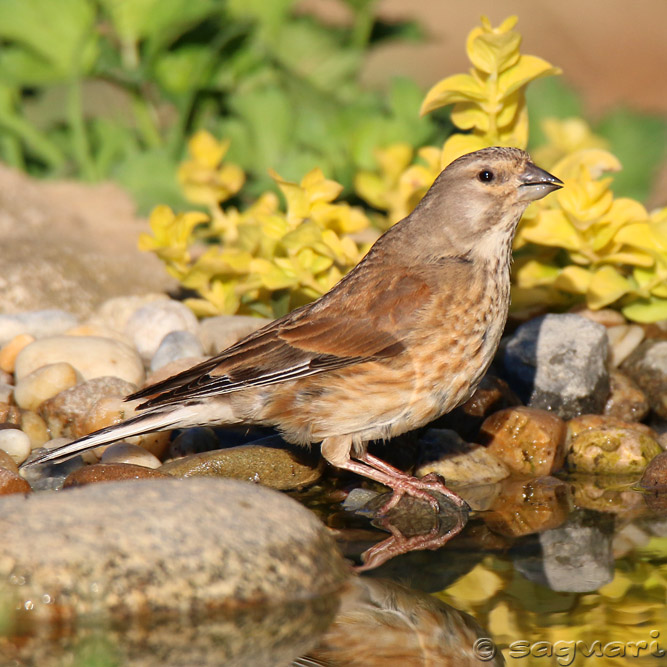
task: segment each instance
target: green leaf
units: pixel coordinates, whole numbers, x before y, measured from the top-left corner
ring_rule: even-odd
[[[635,301],[623,307],[621,310],[624,316],[629,319],[637,322],[644,323],[654,322],[667,319],[667,299],[663,299],[656,297],[652,297],[649,299],[644,299]]]

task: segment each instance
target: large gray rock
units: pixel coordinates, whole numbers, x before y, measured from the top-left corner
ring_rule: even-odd
[[[137,250],[137,240],[140,233],[148,230],[148,223],[136,217],[133,204],[128,195],[115,185],[107,183],[92,186],[73,182],[37,182],[15,170],[0,165],[0,277],[0,312],[11,313],[50,308],[60,308],[81,317],[88,315],[100,303],[111,296],[166,291],[174,286],[175,281],[166,274],[163,264],[152,254]]]
[[[31,609],[25,620],[40,622],[63,622],[76,617],[93,615],[110,619],[174,612],[180,613],[279,604],[335,594],[345,580],[348,569],[333,540],[315,516],[297,502],[277,492],[234,480],[199,479],[195,480],[153,480],[97,484],[54,493],[0,499],[0,581],[5,582],[1,599],[12,609]]]
[[[609,374],[607,369],[608,341],[605,327],[580,316],[572,314],[557,315],[551,314],[529,321],[518,328],[505,348],[504,363],[506,373],[511,386],[529,406],[553,411],[565,420],[587,413],[602,413],[609,393]]]

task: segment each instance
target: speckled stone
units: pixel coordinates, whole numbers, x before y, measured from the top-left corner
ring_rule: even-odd
[[[89,465],[79,468],[68,475],[63,484],[63,488],[67,488],[103,482],[109,482],[146,479],[167,479],[168,476],[156,470],[142,466],[125,463],[110,462]]]
[[[199,610],[229,609],[270,602],[278,604],[338,593],[349,571],[328,532],[318,519],[298,502],[272,490],[232,480],[193,479],[187,480],[147,480],[130,483],[97,484],[58,493],[5,497],[0,503],[0,579],[8,583],[3,592],[12,598],[14,609],[25,609],[25,602],[33,601],[28,618],[35,622],[58,621],[94,612],[101,617],[129,617],[140,613],[143,618],[158,612],[195,613]]]
[[[165,463],[160,469],[164,473],[178,477],[222,477],[250,481],[275,489],[282,490],[297,489],[313,484],[321,478],[323,466],[322,460],[307,449],[285,443],[279,436],[271,436],[251,444],[199,453]]]

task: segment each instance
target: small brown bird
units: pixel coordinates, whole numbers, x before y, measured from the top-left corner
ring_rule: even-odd
[[[527,154],[519,149],[494,147],[467,154],[451,163],[439,176],[414,211],[379,238],[362,261],[325,295],[256,331],[209,360],[128,396],[127,401],[139,401],[137,416],[40,455],[29,463],[63,460],[88,449],[145,432],[210,424],[258,424],[276,427],[287,441],[304,445],[320,442],[322,455],[331,464],[389,486],[395,493],[382,510],[391,509],[405,493],[438,504],[428,490],[441,492],[463,508],[464,501],[447,489],[436,474],[418,479],[396,469],[366,451],[369,440],[384,440],[421,426],[455,408],[470,397],[486,371],[499,344],[508,313],[512,238],[527,205],[560,187],[561,181],[533,164]]]

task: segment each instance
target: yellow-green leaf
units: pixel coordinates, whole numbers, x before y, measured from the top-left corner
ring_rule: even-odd
[[[441,107],[458,102],[480,102],[485,100],[487,96],[486,90],[484,85],[477,77],[470,74],[458,74],[446,78],[434,85],[428,92],[423,102],[419,113],[423,115]]]
[[[654,322],[667,319],[667,299],[662,299],[657,297],[653,297],[649,299],[637,300],[623,307],[621,310],[624,316],[628,319],[642,323]]]
[[[603,266],[594,273],[589,286],[587,294],[587,303],[590,308],[595,309],[600,309],[614,302],[632,290],[633,285],[612,266]]]
[[[591,271],[575,265],[571,265],[564,268],[554,282],[554,287],[563,291],[578,294],[584,294],[588,291],[593,275]]]

